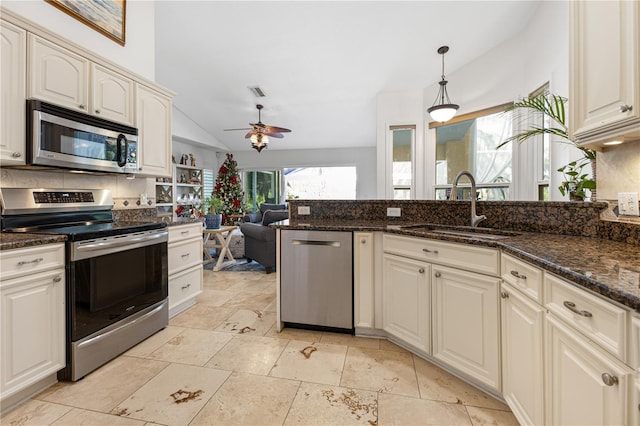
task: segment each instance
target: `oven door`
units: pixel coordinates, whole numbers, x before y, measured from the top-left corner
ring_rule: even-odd
[[[70,252],[69,274],[70,338],[71,342],[75,342],[127,317],[166,299],[168,295],[167,246],[167,230],[154,230],[71,243]]]

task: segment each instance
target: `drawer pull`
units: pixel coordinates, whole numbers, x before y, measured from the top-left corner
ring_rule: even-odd
[[[423,252],[428,253],[438,254],[438,251],[436,250],[431,250],[424,248],[423,247]]]
[[[632,111],[633,107],[629,105],[621,105],[620,108],[620,112],[623,113],[627,112]]]
[[[187,284],[186,286],[182,286],[181,289],[184,290],[188,289],[191,285],[192,284]]]
[[[182,254],[181,256],[182,258],[189,257],[190,253],[185,253],[187,254]]]
[[[525,280],[527,279],[526,275],[521,275],[518,271],[514,270],[511,270],[510,273],[513,276],[517,278]]]
[[[20,158],[22,155],[22,153],[18,152],[14,152],[10,155],[15,158]]]
[[[581,316],[588,317],[593,317],[592,313],[584,310],[580,310],[575,307],[575,303],[568,301],[564,301],[563,303],[566,308],[575,313]]]
[[[602,377],[603,383],[608,386],[611,386],[618,385],[619,381],[618,378],[607,373],[603,373],[601,377]]]
[[[424,268],[421,268],[417,271],[421,274],[425,272]]]
[[[501,296],[504,300],[505,299],[509,298],[509,293],[505,291],[503,291],[501,292]]]
[[[61,276],[57,276],[53,278],[53,281],[56,282],[56,283],[61,281],[62,280]]]
[[[18,266],[23,266],[29,264],[37,264],[43,261],[45,259],[41,258],[36,258],[36,259],[29,261],[20,261],[18,262]]]
[[[185,231],[181,231],[181,235],[186,235],[190,232],[187,230]]]
[[[441,277],[441,273],[439,272],[435,272],[435,277],[439,277],[437,278]]]

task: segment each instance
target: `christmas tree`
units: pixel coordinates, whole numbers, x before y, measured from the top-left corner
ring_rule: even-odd
[[[237,163],[233,158],[233,154],[227,154],[227,158],[220,168],[218,174],[213,192],[213,196],[222,200],[224,206],[221,212],[223,215],[223,225],[232,225],[239,221],[244,213],[243,199],[244,195],[239,174],[237,168]]]

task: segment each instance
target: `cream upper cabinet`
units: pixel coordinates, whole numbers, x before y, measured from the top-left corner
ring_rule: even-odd
[[[88,113],[89,101],[89,70],[90,64],[89,60],[64,48],[32,34],[29,34],[29,70],[28,97],[36,98],[42,100],[71,109]]]
[[[102,118],[118,122],[129,125],[133,125],[134,121],[134,81],[100,65],[91,63],[91,68],[91,96],[90,100],[91,106],[91,113]]]
[[[500,376],[500,312],[498,291],[500,280],[497,278],[437,265],[432,265],[431,275],[432,286],[433,336],[432,348],[434,357],[474,378],[489,387],[499,391],[501,387]]]
[[[430,317],[430,265],[424,262],[386,253],[383,256],[383,329],[391,335],[425,353],[430,353]]]
[[[11,165],[25,165],[25,105],[26,83],[26,31],[0,19],[0,91],[2,95],[0,99],[0,165],[4,166]]]
[[[600,146],[608,141],[640,139],[640,3],[636,1],[615,0],[613,1],[577,1],[569,2],[570,18],[570,84],[569,96],[570,104],[570,131],[576,142],[586,146]]]
[[[353,244],[354,258],[353,264],[354,268],[354,319],[355,327],[374,328],[374,240],[374,234],[369,232],[354,232]]]
[[[170,98],[141,84],[136,84],[136,121],[135,125],[138,129],[139,159],[140,174],[149,176],[168,177],[172,176],[171,147],[171,123],[172,115]]]
[[[31,34],[29,39],[30,59],[29,96],[98,117],[128,125],[134,125],[134,84],[133,80],[101,65],[95,63],[62,47]]]
[[[545,311],[543,307],[530,299],[515,288],[503,282],[501,293],[501,321],[502,359],[502,394],[521,425],[544,425],[544,357],[543,330]]]
[[[546,368],[547,376],[546,402],[547,408],[547,425],[585,425],[589,424],[610,425],[621,425],[627,423],[628,390],[633,371],[609,354],[587,340],[581,334],[565,325],[551,314],[546,320],[547,328],[548,355]]]

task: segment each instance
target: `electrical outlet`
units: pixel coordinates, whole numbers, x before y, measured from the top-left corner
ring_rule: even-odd
[[[631,216],[640,216],[638,201],[638,192],[631,192],[627,193],[618,193],[618,210],[620,215]]]
[[[388,207],[387,210],[387,216],[392,217],[400,217],[401,215],[401,208],[396,208]]]
[[[298,215],[310,215],[310,206],[298,206]]]

